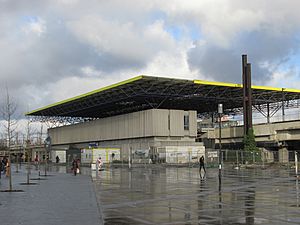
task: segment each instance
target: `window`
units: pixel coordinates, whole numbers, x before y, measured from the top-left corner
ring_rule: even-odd
[[[184,130],[189,130],[189,116],[188,112],[185,112],[184,119]]]

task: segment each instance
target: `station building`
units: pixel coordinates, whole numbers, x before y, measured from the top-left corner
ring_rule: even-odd
[[[210,114],[216,112],[219,103],[223,104],[225,111],[240,111],[243,106],[243,99],[242,84],[237,84],[196,80],[187,80],[148,76],[140,76],[93,91],[85,94],[61,101],[27,113],[27,116],[31,116],[42,122],[50,122],[54,127],[48,129],[48,133],[51,138],[52,149],[51,154],[52,160],[58,155],[67,162],[75,157],[81,157],[82,161],[92,162],[101,155],[106,162],[110,162],[114,160],[130,161],[131,160],[142,161],[146,159],[157,162],[174,163],[196,162],[205,152],[205,148],[201,139],[196,141],[197,137],[197,116],[201,114]],[[253,104],[260,107],[266,105],[281,104],[284,95],[284,101],[289,101],[300,98],[298,90],[282,88],[274,88],[259,86],[252,86],[252,92]]]
[[[114,149],[114,159],[127,161],[130,157],[134,159],[149,158],[153,161],[180,163],[197,160],[198,156],[204,153],[204,147],[202,143],[195,141],[197,135],[196,120],[197,115],[195,111],[172,110],[162,109],[151,109],[99,119],[67,126],[49,129],[49,134],[52,139],[53,148],[62,149],[68,149],[73,148],[81,149],[85,155],[81,155],[83,162],[88,158],[95,162],[96,157],[88,149],[98,150],[98,155],[101,154],[105,161],[112,161],[111,155]],[[119,148],[120,152],[116,152]],[[92,158],[88,155],[92,154]]]

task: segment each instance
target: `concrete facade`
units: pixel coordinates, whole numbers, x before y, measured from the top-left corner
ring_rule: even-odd
[[[64,149],[70,146],[81,149],[88,147],[90,143],[94,143],[100,147],[113,147],[121,149],[121,160],[127,160],[136,150],[143,151],[149,151],[150,155],[158,157],[160,152],[165,152],[166,146],[199,146],[204,149],[203,143],[195,142],[197,134],[197,126],[196,111],[171,110],[163,109],[152,109],[141,111],[112,117],[104,118],[88,122],[72,125],[49,129],[49,134],[52,140],[53,149]],[[183,121],[185,117],[188,117],[187,122]]]
[[[53,145],[99,141],[116,140],[137,138],[154,137],[185,137],[196,138],[197,133],[196,124],[196,111],[187,111],[189,116],[189,130],[184,130],[184,125],[183,120],[185,111],[179,110],[174,110],[152,109],[151,110],[141,111],[133,113],[110,117],[73,125],[49,129],[49,135],[51,136]]]
[[[288,121],[286,122],[281,122],[265,124],[257,124],[253,126],[255,137],[257,142],[268,142],[279,143],[289,141],[296,141],[300,140],[300,121]],[[236,127],[222,128],[222,133],[221,135],[222,139],[222,143],[226,144],[227,143],[233,143],[242,142],[243,138],[243,126]],[[216,142],[218,142],[219,134],[218,128],[211,131],[206,135],[210,138],[216,138]]]
[[[265,160],[270,162],[275,161],[274,152],[278,152],[277,157],[278,162],[285,163],[289,161],[289,151],[300,151],[300,121],[287,121],[285,122],[281,122],[262,124],[257,124],[253,126],[255,137],[256,142],[259,147],[264,150],[262,155]],[[222,142],[222,146],[225,148],[233,148],[238,149],[242,148],[244,130],[243,132],[243,126],[236,126],[234,127],[230,127],[222,128],[221,134]],[[201,138],[204,142],[207,140],[212,140],[214,143],[219,144],[219,128],[200,128]]]

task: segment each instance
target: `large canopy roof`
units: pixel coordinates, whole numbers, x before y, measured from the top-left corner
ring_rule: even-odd
[[[243,90],[241,84],[214,82],[199,80],[190,80],[166,78],[141,75],[125,81],[99,89],[68,99],[28,112],[26,115],[31,116],[91,118],[99,118],[128,113],[152,108],[169,109],[196,110],[200,113],[216,111],[218,103],[222,103],[225,109],[234,109],[243,107]],[[252,86],[253,104],[260,105],[300,99],[300,90],[285,88],[277,88],[262,86]]]

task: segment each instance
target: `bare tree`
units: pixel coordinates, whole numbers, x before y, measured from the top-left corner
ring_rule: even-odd
[[[5,98],[2,107],[0,107],[1,116],[4,121],[3,125],[4,127],[4,132],[6,139],[6,145],[9,155],[9,165],[11,165],[7,168],[9,171],[9,190],[12,191],[12,185],[11,164],[11,146],[13,138],[14,138],[15,132],[17,128],[17,120],[15,119],[17,106],[9,94],[7,86],[6,89]]]
[[[29,178],[31,167],[32,149],[31,143],[32,145],[33,143],[31,141],[32,136],[36,133],[37,133],[36,129],[33,129],[31,126],[31,122],[28,118],[27,122],[26,131],[26,141],[27,158],[27,184],[30,184],[30,180]]]

